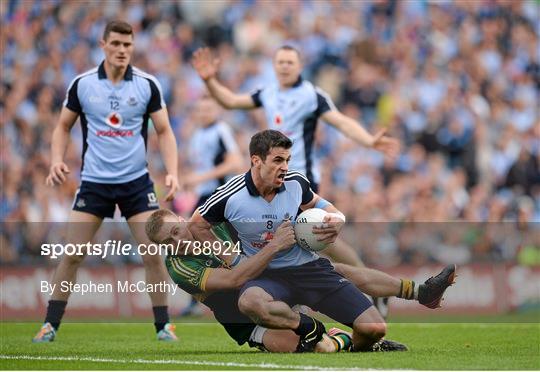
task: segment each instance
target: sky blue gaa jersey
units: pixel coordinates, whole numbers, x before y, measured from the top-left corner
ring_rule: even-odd
[[[64,106],[79,114],[83,136],[83,143],[81,177],[83,181],[112,184],[129,182],[147,173],[146,149],[149,115],[165,107],[161,88],[156,78],[132,66],[128,66],[124,79],[115,85],[107,78],[103,62],[101,65],[78,76],[72,81],[68,89]]]
[[[293,141],[293,146],[291,150],[291,160],[289,164],[289,169],[298,171],[306,175],[310,182],[320,183],[320,174],[314,152],[315,131],[319,117],[327,111],[335,110],[335,106],[328,94],[307,81],[300,78],[293,87],[286,89],[281,89],[277,83],[256,91],[252,96],[254,104],[258,107],[263,107],[269,129],[279,130]]]
[[[189,148],[189,158],[194,168],[194,173],[205,173],[213,169],[225,160],[225,156],[229,153],[234,153],[239,151],[232,131],[229,125],[221,120],[207,127],[198,127],[191,137]],[[216,188],[224,184],[229,179],[223,178],[221,179],[214,179],[197,185],[196,191],[199,196],[211,194]]]
[[[233,229],[233,233],[240,240],[243,253],[248,256],[254,255],[270,241],[279,225],[288,218],[295,221],[299,206],[310,202],[315,197],[305,176],[298,172],[288,172],[284,182],[271,202],[266,201],[258,192],[254,184],[250,171],[233,178],[224,185],[215,190],[213,194],[198,210],[205,220],[212,224],[224,222],[229,222]],[[269,267],[274,269],[283,267],[298,266],[319,258],[315,253],[303,249],[296,244],[291,249],[278,253],[271,262]]]

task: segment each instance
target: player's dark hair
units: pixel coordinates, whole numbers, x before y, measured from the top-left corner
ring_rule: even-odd
[[[162,243],[158,239],[158,235],[164,224],[164,218],[169,215],[176,217],[172,211],[168,209],[159,209],[151,214],[147,220],[145,226],[145,231],[147,236],[152,242],[157,243]]]
[[[291,140],[281,132],[274,130],[265,130],[255,134],[251,139],[249,147],[250,156],[257,155],[264,161],[271,149],[277,147],[281,148],[290,149],[293,144]]]
[[[296,52],[297,55],[300,62],[302,62],[302,55],[300,51],[295,47],[291,45],[287,44],[280,46],[276,51],[276,55],[279,50],[293,51]]]
[[[106,25],[103,35],[103,40],[107,40],[108,37],[111,32],[114,32],[127,35],[134,35],[132,26],[129,23],[122,21],[115,20],[110,22]]]

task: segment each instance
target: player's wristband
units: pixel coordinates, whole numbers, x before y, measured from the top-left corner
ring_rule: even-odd
[[[319,199],[314,206],[314,208],[324,209],[326,207],[332,204],[326,200],[322,198],[319,198]]]

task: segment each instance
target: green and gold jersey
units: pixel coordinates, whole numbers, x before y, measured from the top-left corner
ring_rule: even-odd
[[[230,269],[230,267],[225,261],[214,255],[188,255],[184,256],[168,256],[166,260],[166,265],[169,275],[178,286],[185,291],[193,295],[202,295],[206,290],[206,282],[209,275],[213,269],[220,268]]]

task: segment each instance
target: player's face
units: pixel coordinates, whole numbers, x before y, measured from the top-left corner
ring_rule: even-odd
[[[160,232],[160,242],[164,244],[172,244],[176,249],[177,245],[181,250],[176,254],[186,254],[185,250],[190,244],[184,242],[193,242],[194,238],[188,228],[188,223],[182,217],[178,217],[170,215],[165,217],[163,226]],[[179,242],[181,243],[179,246]]]
[[[286,149],[280,147],[276,147],[271,149],[269,153],[264,161],[257,157],[259,161],[254,165],[259,169],[259,173],[261,178],[265,184],[274,188],[279,188],[284,183],[284,179],[288,169],[288,163],[291,157],[290,153],[290,149]]]
[[[111,66],[118,68],[126,68],[130,62],[134,47],[133,42],[133,35],[122,34],[114,32],[111,32],[108,36],[107,40],[101,40],[100,44],[105,54],[106,62]]]
[[[216,121],[218,116],[219,108],[217,104],[214,100],[208,98],[204,98],[197,102],[195,109],[195,119],[198,124],[204,127],[208,126]]]
[[[279,49],[274,58],[274,67],[276,75],[281,87],[290,87],[294,85],[297,81],[301,73],[302,67],[299,56],[297,52],[293,50],[289,50]]]

